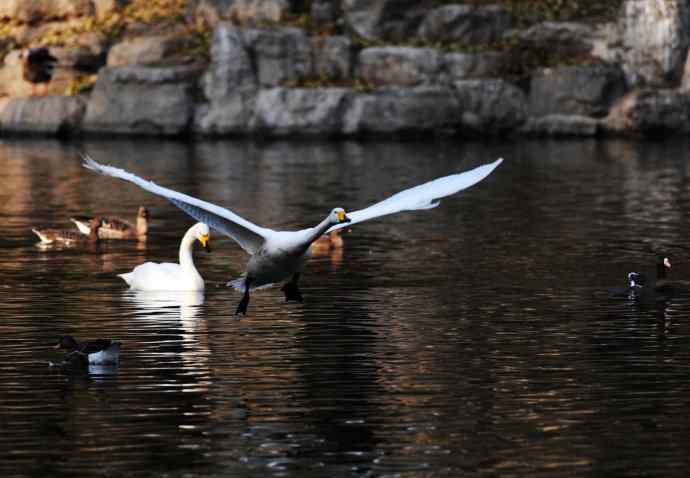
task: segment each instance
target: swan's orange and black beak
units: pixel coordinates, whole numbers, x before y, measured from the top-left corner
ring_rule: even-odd
[[[337,215],[339,223],[347,223],[351,222],[350,218],[348,218],[344,211],[339,211]]]
[[[208,252],[210,253],[211,251],[210,244],[210,240],[208,235],[202,235],[199,239],[199,241],[204,249]]]

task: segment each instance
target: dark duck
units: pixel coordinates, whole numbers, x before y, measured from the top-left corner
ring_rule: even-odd
[[[44,91],[47,92],[47,84],[51,81],[57,58],[50,54],[49,48],[44,47],[34,48],[23,51],[20,55],[20,59],[22,63],[22,71],[24,80],[32,84],[32,96],[34,96],[36,85],[41,84],[46,85]]]
[[[119,358],[120,344],[107,339],[98,339],[89,341],[79,342],[72,336],[62,336],[54,346],[54,348],[66,351],[65,363],[75,363],[97,365],[113,365],[119,363]]]
[[[671,263],[668,257],[664,256],[659,256],[656,265],[656,276],[654,281],[649,281],[645,275],[637,272],[630,272],[627,277],[628,279],[628,286],[611,290],[611,295],[618,297],[624,297],[637,302],[661,302],[666,301],[682,292],[668,280],[667,272],[671,267]]]

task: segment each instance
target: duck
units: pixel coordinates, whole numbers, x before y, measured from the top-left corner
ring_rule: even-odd
[[[319,256],[328,255],[333,251],[342,249],[344,244],[340,229],[336,229],[329,233],[323,235],[311,244],[311,252],[313,256]]]
[[[196,223],[185,232],[179,248],[179,263],[163,263],[147,262],[136,267],[130,272],[117,275],[129,285],[131,290],[148,291],[203,291],[205,287],[204,281],[194,265],[192,249],[195,242],[199,241],[206,250],[210,252],[210,245],[209,241],[210,235],[209,227],[204,223]]]
[[[35,95],[35,86],[42,83],[47,85],[52,79],[54,67],[58,60],[52,55],[47,47],[39,47],[25,50],[19,54],[19,58],[22,64],[22,73],[23,79],[32,84],[32,96]]]
[[[365,208],[347,214],[342,207],[333,208],[323,220],[314,226],[294,231],[278,231],[259,226],[223,207],[158,185],[120,168],[98,163],[86,154],[82,154],[83,166],[99,174],[117,178],[130,182],[149,192],[166,198],[185,213],[233,239],[250,255],[244,273],[238,278],[226,284],[243,294],[234,315],[246,315],[251,291],[269,287],[277,282],[287,280],[281,289],[284,293],[286,302],[292,301],[303,302],[299,285],[299,279],[311,254],[311,244],[326,233],[372,219],[404,211],[425,210],[437,207],[440,203],[440,199],[465,189],[481,181],[489,175],[503,162],[502,158],[467,171],[442,177],[397,193],[384,200]]]
[[[107,339],[99,339],[82,342],[78,342],[74,337],[67,335],[61,337],[54,346],[55,349],[63,350],[68,352],[65,358],[65,362],[69,363],[76,360],[83,363],[87,363],[93,365],[113,365],[119,362],[120,343]]]
[[[668,281],[667,276],[667,272],[671,267],[670,259],[666,255],[661,255],[657,258],[656,265],[656,281],[649,281],[645,275],[638,272],[631,272],[627,273],[628,287],[616,288],[610,291],[611,295],[617,297],[625,297],[636,302],[663,302],[675,296],[680,290]]]
[[[140,206],[138,210],[135,225],[128,221],[115,217],[100,217],[100,227],[98,233],[99,239],[131,240],[132,239],[145,240],[148,232],[148,225],[149,213],[146,207]],[[88,235],[90,232],[90,222],[95,218],[89,216],[82,215],[69,218],[77,227],[82,234]]]
[[[89,222],[90,233],[86,236],[77,231],[66,229],[42,228],[32,228],[32,232],[40,239],[40,244],[45,245],[53,245],[57,244],[70,245],[74,245],[85,242],[94,243],[99,242],[99,236],[98,232],[100,227],[101,222],[99,218],[92,218]]]

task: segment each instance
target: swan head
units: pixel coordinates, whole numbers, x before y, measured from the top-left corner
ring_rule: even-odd
[[[208,226],[204,223],[198,223],[196,230],[196,238],[207,251],[210,252],[210,231]]]
[[[352,221],[348,218],[343,208],[334,208],[329,215],[329,221],[333,224],[337,224],[348,223]]]

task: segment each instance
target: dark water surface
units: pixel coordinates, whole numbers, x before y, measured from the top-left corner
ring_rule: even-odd
[[[647,308],[607,297],[606,288],[624,284],[627,271],[652,271],[657,251],[671,256],[673,278],[690,279],[688,142],[599,142],[457,143],[432,140],[420,143],[196,143],[104,141],[77,144],[37,141],[0,143],[0,476],[354,476],[687,476],[690,455],[690,306],[686,298]],[[358,209],[409,186],[504,156],[507,160],[488,180],[428,211],[401,214],[357,226],[347,237],[342,255],[314,258],[303,278],[304,304],[286,304],[278,287],[255,293],[246,319],[232,316],[240,296],[222,285],[242,272],[247,257],[231,240],[212,234],[213,253],[197,252],[197,264],[209,287],[204,296],[131,294],[116,275],[146,260],[176,261],[179,239],[193,221],[168,203],[119,180],[99,177],[80,167],[77,152],[84,150],[101,161],[125,167],[156,182],[228,207],[262,226],[295,229],[316,224],[335,206]],[[69,215],[91,212],[133,217],[140,203],[151,208],[152,223],[149,243],[108,242],[92,248],[38,249],[31,226],[69,226]],[[123,346],[121,365],[78,371],[47,366],[60,358],[47,345],[62,334],[119,339]]]

